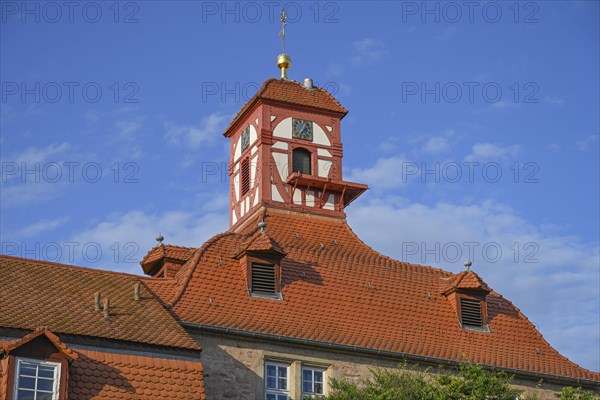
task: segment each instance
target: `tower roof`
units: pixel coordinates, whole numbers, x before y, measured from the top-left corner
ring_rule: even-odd
[[[262,86],[254,96],[246,103],[242,107],[223,134],[229,137],[230,131],[243,116],[256,105],[261,102],[285,103],[294,106],[300,106],[321,111],[326,111],[338,114],[343,118],[349,111],[341,105],[334,96],[322,88],[316,87],[309,89],[305,88],[302,84],[296,81],[271,78],[264,82]]]

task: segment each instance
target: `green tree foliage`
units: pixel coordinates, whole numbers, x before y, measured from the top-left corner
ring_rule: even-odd
[[[590,392],[585,391],[580,388],[575,388],[567,387],[562,390],[562,392],[556,395],[559,399],[564,400],[596,400],[600,399],[600,397]]]
[[[480,366],[469,363],[462,363],[459,367],[457,375],[447,372],[435,374],[420,370],[415,366],[409,366],[405,363],[395,370],[371,370],[372,377],[355,382],[344,379],[331,381],[331,391],[325,400],[514,400],[518,398],[522,400],[540,400],[537,393],[525,396],[510,385],[514,376],[501,372],[489,371]],[[581,389],[566,388],[555,396],[562,400],[600,400],[599,396]]]

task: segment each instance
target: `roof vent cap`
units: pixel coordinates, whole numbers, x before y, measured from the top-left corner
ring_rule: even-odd
[[[472,262],[468,260],[469,261],[465,261],[464,263],[464,267],[465,266],[467,271],[470,271],[470,267],[472,266]]]
[[[304,88],[309,90],[314,89],[313,80],[310,78],[305,78],[304,81]]]

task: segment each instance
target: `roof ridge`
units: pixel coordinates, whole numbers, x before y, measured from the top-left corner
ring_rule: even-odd
[[[69,264],[59,263],[51,261],[26,258],[0,254],[0,261],[3,259],[9,259],[17,261],[24,261],[30,263],[36,264],[40,266],[52,266],[62,268],[85,271],[94,273],[116,275],[140,279],[145,277],[141,275],[134,274],[118,271],[114,271],[106,269],[93,268]]]
[[[183,295],[188,284],[202,256],[211,246],[219,241],[223,237],[236,235],[236,233],[229,231],[225,232],[221,233],[214,236],[208,240],[199,248],[195,251],[193,258],[190,258],[186,264],[191,261],[192,266],[188,268],[187,274],[182,282],[178,285],[179,287],[174,296],[169,303],[165,304],[168,309],[174,307]]]
[[[389,262],[396,263],[406,266],[415,267],[423,269],[431,270],[438,273],[452,276],[453,274],[452,272],[444,270],[444,269],[428,265],[424,265],[412,263],[395,259],[380,252],[374,249],[368,244],[363,241],[353,230],[347,221],[348,220],[344,220],[343,223],[347,228],[353,237],[370,250],[376,254],[380,257],[388,260]]]

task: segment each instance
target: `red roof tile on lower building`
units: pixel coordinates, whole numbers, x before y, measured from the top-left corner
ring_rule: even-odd
[[[487,295],[489,333],[462,329],[455,311],[439,289],[457,276],[436,268],[405,263],[383,256],[366,245],[353,233],[344,220],[304,215],[269,209],[265,218],[267,225],[266,231],[288,254],[282,261],[283,297],[280,301],[249,296],[247,282],[240,272],[239,261],[234,258],[241,242],[255,229],[260,219],[248,222],[246,230],[237,235],[231,232],[214,237],[182,267],[175,295],[169,298],[172,312],[183,322],[211,327],[219,327],[304,340],[443,360],[460,361],[466,357],[472,362],[531,373],[599,381],[600,374],[582,368],[561,355],[547,343],[531,322],[509,301],[493,291]],[[466,277],[465,283],[486,284]]]
[[[34,330],[41,326],[45,326],[53,332],[128,341],[163,346],[199,350],[199,346],[186,332],[147,288],[142,283],[140,292],[141,300],[134,300],[134,286],[144,279],[137,276],[7,256],[0,256],[0,274],[2,278],[0,327]],[[109,317],[105,318],[102,311],[94,310],[94,296],[96,292],[100,293],[102,303],[105,298],[110,298]]]
[[[205,396],[202,365],[199,361],[183,359],[169,358],[162,356],[149,356],[118,353],[113,353],[108,350],[104,351],[97,351],[86,349],[75,349],[76,357],[69,369],[68,392],[70,400],[132,399],[141,400],[169,399],[204,400]],[[7,359],[0,360],[0,394],[6,393],[7,381]],[[0,347],[11,346],[12,342],[0,339]]]

